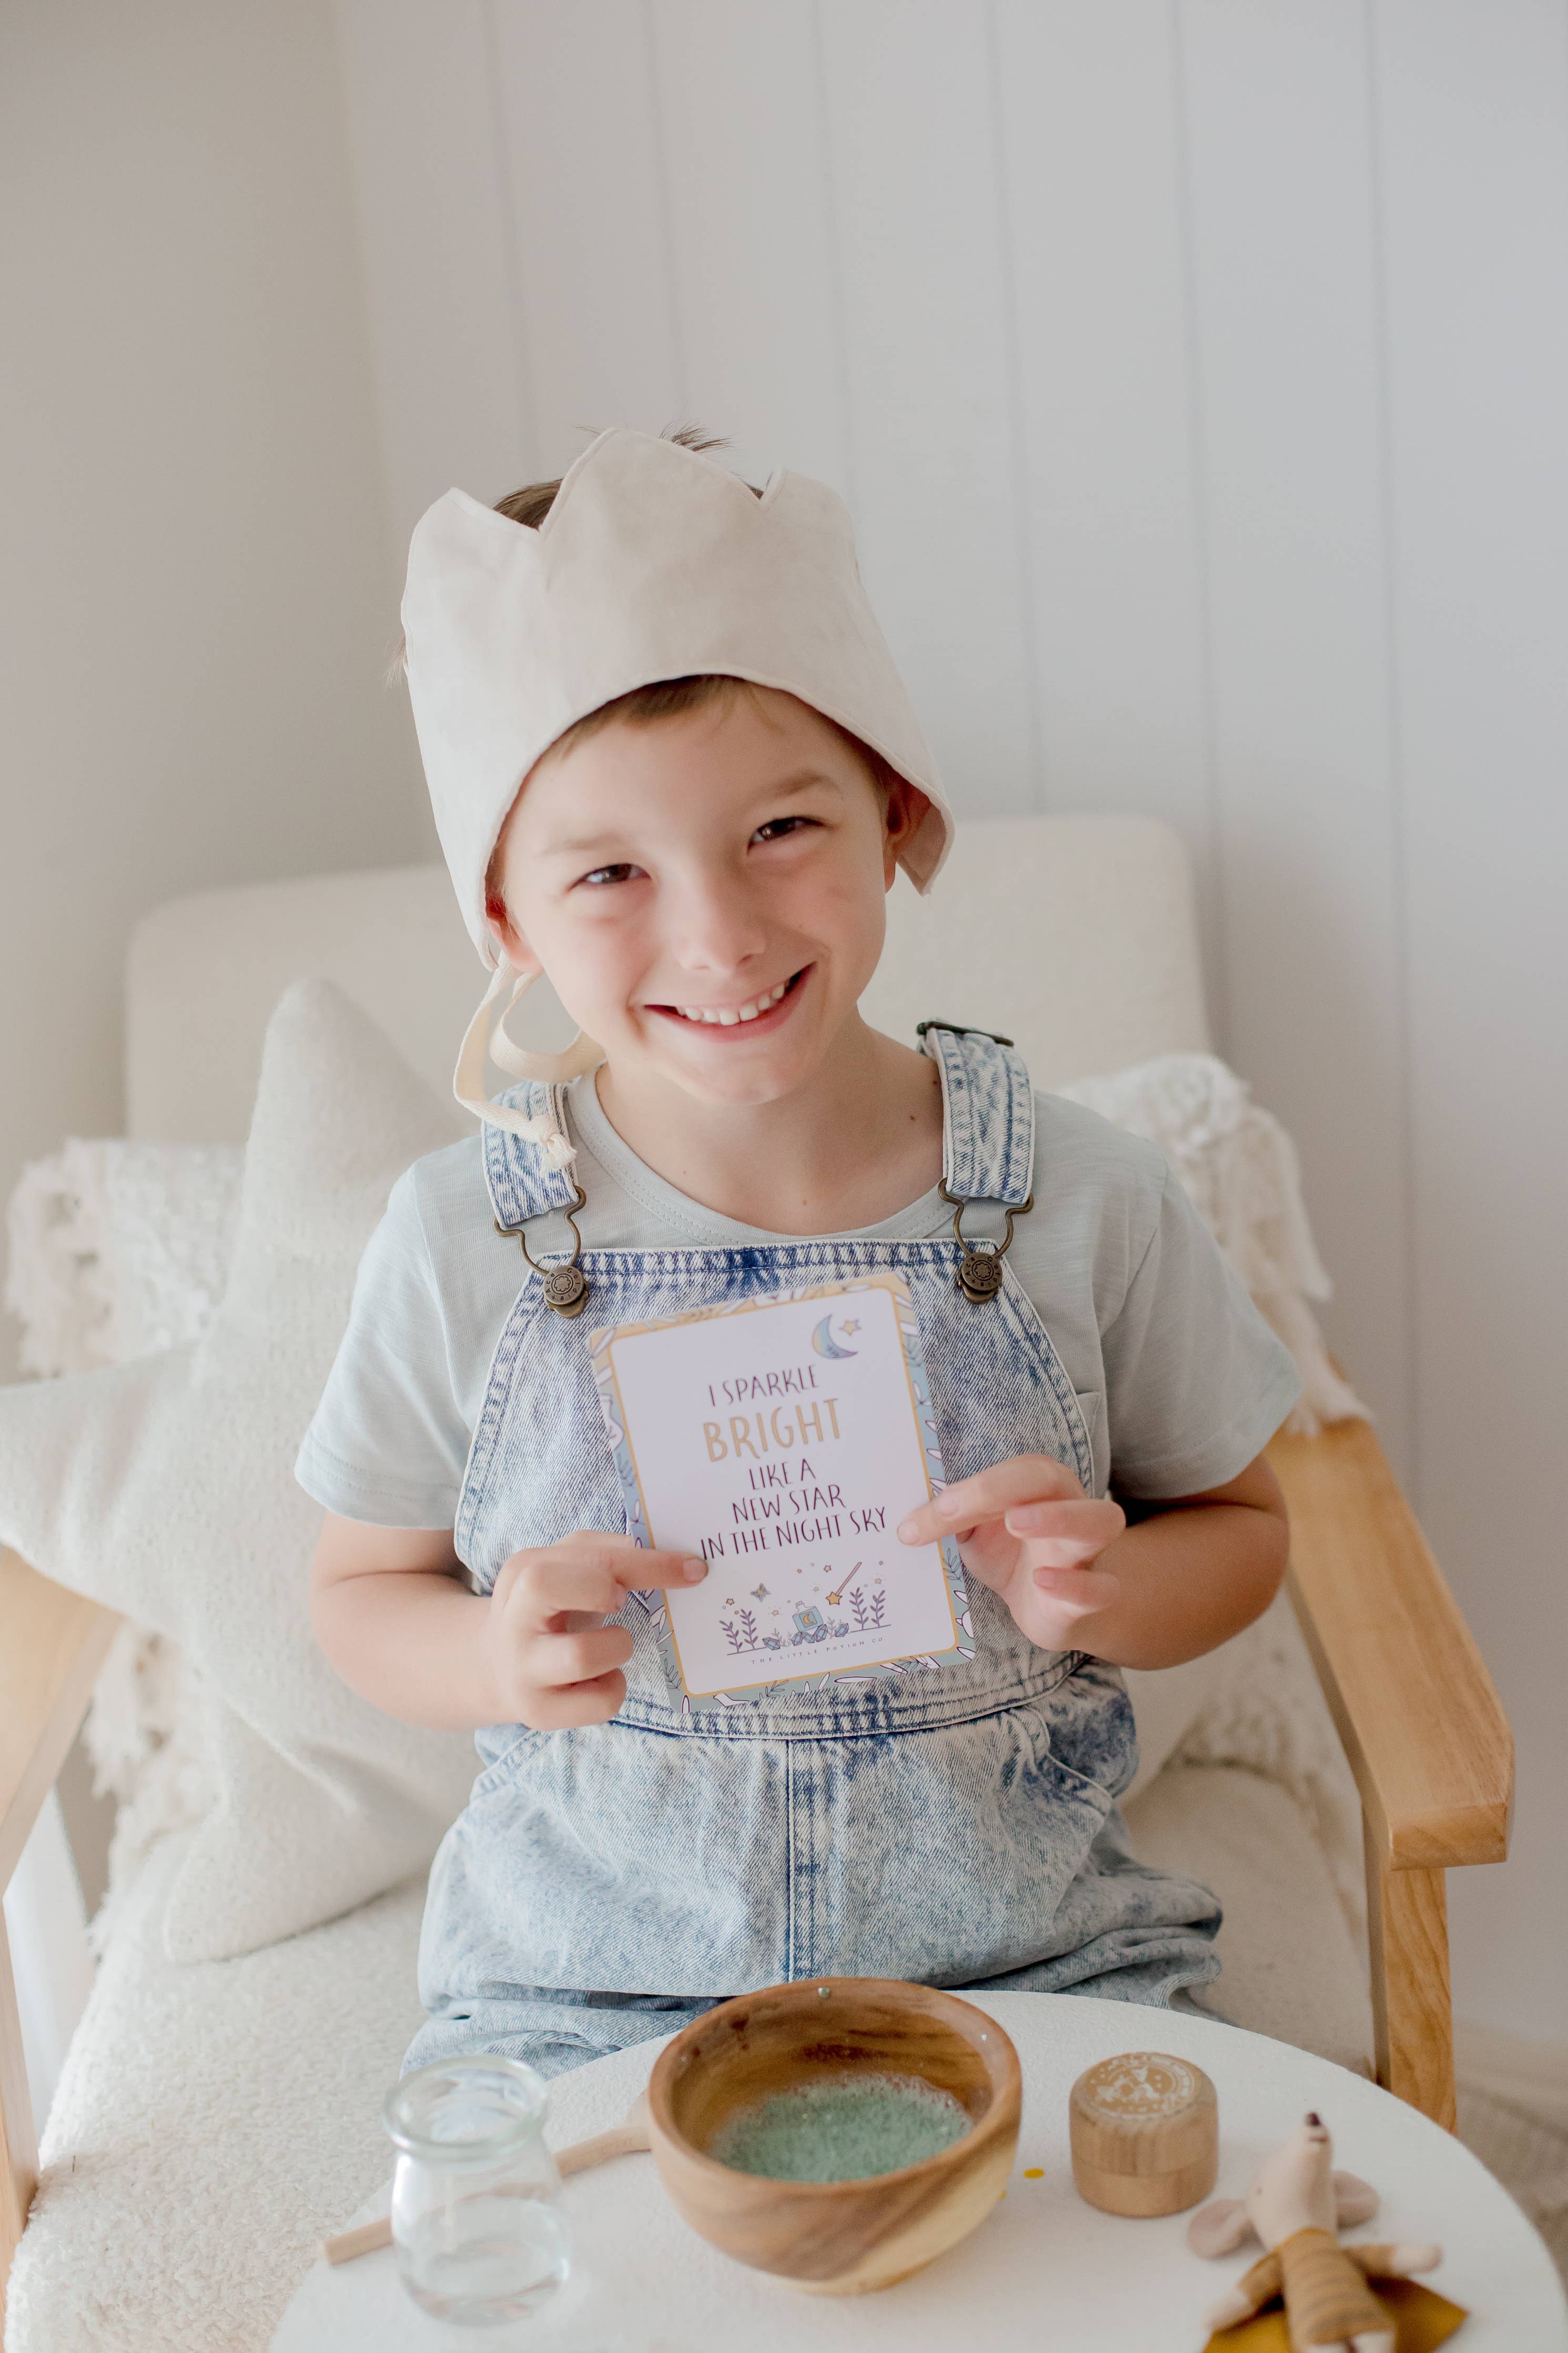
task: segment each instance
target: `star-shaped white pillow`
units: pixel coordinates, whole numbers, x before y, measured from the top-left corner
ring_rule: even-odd
[[[464,1804],[478,1765],[470,1737],[405,1725],[350,1693],[316,1646],[307,1615],[307,1573],[322,1514],[292,1478],[294,1458],[344,1330],[357,1261],[397,1176],[419,1155],[452,1142],[459,1118],[408,1071],[384,1035],[329,982],[305,981],[280,1000],[266,1039],[229,1282],[212,1324],[201,1341],[111,1369],[0,1390],[0,1536],[47,1577],[172,1638],[186,1654],[205,1692],[216,1799],[194,1833],[166,1910],[163,1936],[172,1959],[223,1959],[316,1926],[426,1868],[441,1834]]]

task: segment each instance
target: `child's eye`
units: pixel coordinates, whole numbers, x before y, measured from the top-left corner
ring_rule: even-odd
[[[817,821],[803,816],[790,816],[769,821],[758,828],[752,837],[755,841],[784,839],[799,829],[816,827]]]
[[[643,871],[628,861],[605,866],[592,871],[579,878],[579,883],[597,887],[621,882],[642,874]]]

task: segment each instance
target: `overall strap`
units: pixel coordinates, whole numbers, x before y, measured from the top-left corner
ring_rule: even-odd
[[[933,1022],[923,1025],[923,1050],[937,1062],[941,1077],[944,1114],[943,1179],[950,1195],[961,1200],[993,1200],[1020,1209],[1031,1196],[1034,1156],[1034,1101],[1028,1073],[1021,1056],[1012,1045],[978,1030],[964,1030]]]
[[[484,1121],[481,1131],[484,1171],[496,1223],[509,1232],[547,1211],[573,1207],[580,1198],[572,1155],[563,1166],[551,1143],[558,1136],[571,1150],[565,1113],[566,1082],[525,1082],[496,1097],[498,1106],[518,1111],[542,1131],[538,1138],[528,1138],[491,1121]]]
[[[992,1200],[1019,1209],[1031,1195],[1034,1154],[1034,1103],[1027,1071],[1016,1049],[977,1030],[963,1031],[932,1023],[925,1028],[924,1050],[939,1065],[944,1112],[943,1176],[949,1193],[963,1200]],[[530,1140],[489,1120],[481,1127],[485,1175],[496,1221],[510,1231],[542,1213],[573,1206],[579,1191],[572,1166],[563,1166],[545,1141]],[[566,1084],[527,1082],[497,1096],[497,1105],[516,1111],[564,1139]]]

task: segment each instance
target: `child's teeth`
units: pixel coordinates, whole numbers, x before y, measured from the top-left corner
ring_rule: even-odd
[[[738,1023],[752,1021],[782,999],[789,986],[787,980],[742,1008],[735,1009],[721,1009],[684,1007],[679,1008],[684,1018],[710,1025],[734,1026]]]

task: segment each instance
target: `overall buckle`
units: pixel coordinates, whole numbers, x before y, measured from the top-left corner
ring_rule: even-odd
[[[1014,1039],[976,1028],[937,1018],[917,1022],[915,1031],[916,1037],[923,1041],[928,1031],[934,1029],[945,1030],[956,1036],[979,1035],[1005,1048],[1015,1048]]]
[[[583,1245],[574,1213],[584,1209],[587,1198],[580,1184],[575,1186],[576,1199],[562,1211],[572,1229],[574,1245],[569,1261],[545,1268],[533,1260],[528,1250],[524,1226],[509,1227],[493,1219],[496,1232],[504,1238],[516,1239],[530,1268],[541,1276],[544,1304],[564,1318],[574,1318],[584,1312],[591,1288],[577,1262]]]

